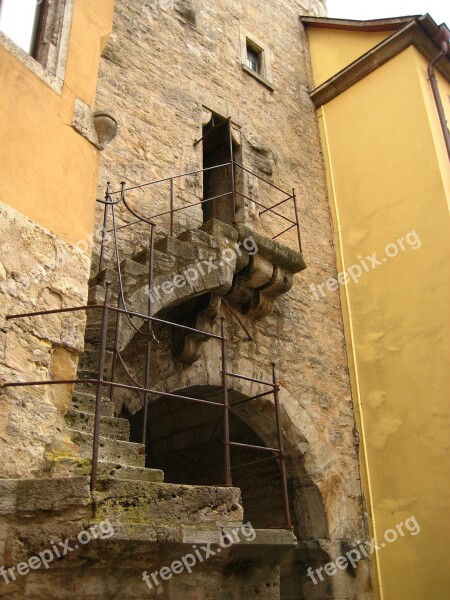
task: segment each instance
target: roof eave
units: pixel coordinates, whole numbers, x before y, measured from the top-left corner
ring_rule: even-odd
[[[300,21],[305,25],[310,27],[332,29],[351,31],[375,32],[388,31],[394,31],[415,20],[422,15],[414,15],[401,17],[370,20],[356,20],[316,17],[304,16],[300,16]]]
[[[310,95],[317,108],[330,101],[353,85],[412,45],[431,61],[438,52],[437,36],[440,29],[428,14],[412,21],[380,43],[328,80],[313,90]],[[436,65],[436,69],[450,82],[450,61],[447,54],[447,58],[443,59]]]

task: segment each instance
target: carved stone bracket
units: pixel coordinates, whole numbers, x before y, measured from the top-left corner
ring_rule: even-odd
[[[199,229],[186,231],[177,238],[165,237],[157,243],[155,253],[155,276],[152,291],[152,316],[162,314],[177,322],[199,330],[210,330],[219,313],[221,297],[226,297],[229,302],[243,314],[253,318],[262,317],[270,311],[276,298],[289,291],[293,284],[293,275],[307,267],[301,254],[242,225],[234,227],[212,218]],[[131,310],[145,314],[148,303],[147,267],[142,264],[143,256],[137,256],[131,261],[125,261],[123,277],[128,306]],[[203,343],[208,339],[201,335],[177,333],[174,339],[174,357],[181,362],[192,363],[198,359]],[[125,321],[121,330],[119,346],[122,351],[134,338],[135,330]],[[166,288],[166,283],[184,279],[190,272],[196,279],[180,287],[171,284]],[[139,328],[144,323],[138,318],[133,318],[134,327]]]
[[[293,284],[293,275],[305,269],[306,267],[302,254],[291,249],[254,231],[242,224],[237,227],[240,242],[253,238],[257,252],[250,256],[247,267],[237,274],[232,291],[226,298],[244,313],[250,313],[256,317],[261,317],[269,313],[277,297],[289,291]]]

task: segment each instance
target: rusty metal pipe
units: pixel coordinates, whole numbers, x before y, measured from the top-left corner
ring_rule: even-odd
[[[256,395],[237,401],[230,405],[232,408],[234,407],[248,402],[257,399],[270,395],[271,395],[275,392],[272,390],[269,391],[260,393]]]
[[[222,382],[223,404],[224,411],[223,418],[223,432],[224,454],[224,485],[228,487],[232,486],[231,468],[230,449],[229,409],[228,387],[227,368],[227,349],[225,333],[225,318],[221,316],[221,350],[222,372]]]
[[[297,234],[298,238],[299,252],[302,253],[302,247],[301,234],[299,218],[298,213],[297,199],[295,189],[293,189],[292,197],[293,199],[295,214],[296,224]]]
[[[226,307],[227,307],[231,314],[236,320],[242,328],[245,333],[250,341],[253,339],[250,333],[240,317],[233,309],[228,302],[224,297],[222,297],[222,301]]]
[[[232,446],[245,448],[249,448],[257,450],[268,451],[280,454],[281,451],[277,448],[273,448],[264,446],[261,446],[243,443],[234,442],[230,442],[231,447]]]
[[[279,459],[282,484],[282,496],[285,520],[286,529],[292,529],[292,523],[290,511],[287,478],[286,460],[283,442],[283,434],[281,425],[278,381],[278,377],[275,363],[272,364],[272,369],[274,388],[274,393],[275,409],[277,433],[279,450]]]
[[[147,333],[148,335],[146,349],[146,363],[144,377],[144,388],[149,389],[151,362],[152,338],[154,337],[152,323],[149,319],[147,322]],[[153,286],[154,252],[154,227],[152,225],[149,243],[149,271],[148,280],[149,290],[151,290]],[[142,431],[142,442],[146,448],[147,432],[148,408],[149,395],[145,392],[144,397],[143,428]],[[152,303],[151,292],[148,295],[147,311],[150,318],[152,315]]]
[[[172,177],[170,180],[170,236],[172,236],[173,238],[174,232],[174,181]]]
[[[231,372],[228,372],[227,375],[233,378],[236,378],[248,381],[255,383],[258,383],[264,385],[273,386],[275,385],[271,382],[266,381],[243,375]]]
[[[211,401],[160,391],[161,390],[146,389],[139,386],[133,386],[105,380],[101,379],[102,386],[113,386],[120,389],[135,391],[139,393],[147,393],[159,397],[172,399],[185,400],[189,402],[198,403],[223,410],[224,404]],[[17,382],[0,384],[0,388],[37,386],[51,385],[84,384],[91,384],[95,385],[99,383],[99,379],[93,379],[88,379],[51,380],[45,380],[21,382]]]
[[[108,319],[108,309],[110,289],[110,282],[106,282],[106,288],[104,302],[102,322],[99,363],[98,368],[98,377],[96,395],[93,440],[92,463],[90,486],[91,491],[95,490],[97,477],[98,465],[98,458],[100,442],[100,430],[101,404],[105,363],[107,337]]]
[[[111,368],[111,381],[114,382],[117,365],[117,360],[119,353],[118,346],[119,348],[119,340],[121,325],[121,313],[117,312],[116,316],[115,335],[113,349],[113,354]],[[114,404],[114,393],[115,389],[111,385],[110,390],[110,399]],[[121,306],[121,297],[119,293],[118,302],[118,308],[122,307]]]
[[[293,198],[293,196],[290,196],[280,201],[273,205],[269,208],[265,208],[264,210],[259,212],[259,214],[260,216],[271,209],[275,208],[283,204]]]
[[[110,197],[109,194],[109,190],[110,182],[107,182],[107,187],[106,187],[104,207],[103,223],[101,245],[97,278],[100,279],[103,268],[103,265],[105,249],[107,231],[108,211],[109,207],[108,205]]]
[[[168,181],[171,179],[178,179],[184,177],[193,175],[207,171],[224,167],[230,166],[230,162],[228,162],[223,164],[196,170],[176,175],[171,176],[166,178],[155,180],[147,183],[126,188],[123,191],[131,191],[133,190]],[[116,195],[121,193],[123,189],[110,192],[110,196]]]
[[[436,77],[434,70],[435,65],[443,58],[447,55],[448,49],[448,42],[443,41],[441,45],[441,50],[432,60],[429,64],[427,71],[435,102],[446,146],[448,157],[450,161],[450,135],[440,94]]]
[[[170,326],[202,335],[214,339],[220,340],[221,336],[179,324],[154,317],[150,317],[146,315],[132,311],[118,308],[119,307],[108,306],[108,309],[113,312],[117,312],[125,315],[137,317],[145,321],[150,321]],[[27,313],[22,313],[9,315],[4,319],[8,320],[54,314],[59,314],[69,312],[75,312],[96,309],[103,309],[103,304],[98,304],[94,305],[87,305],[76,307],[57,309]]]
[[[275,240],[276,239],[282,235],[286,233],[295,227],[297,227],[294,225],[290,225],[290,226],[274,236],[271,239]]]
[[[270,212],[283,219],[288,222],[292,223],[295,226],[297,223],[291,219],[274,210],[270,207],[266,207],[265,205],[250,197],[242,193],[235,189],[235,193],[240,196],[248,200],[265,209],[267,209],[266,212]]]

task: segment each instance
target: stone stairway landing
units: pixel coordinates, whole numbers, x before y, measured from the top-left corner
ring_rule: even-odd
[[[41,600],[107,600],[111,598],[110,577],[115,577],[114,597],[140,599],[161,597],[161,589],[169,600],[198,598],[199,579],[211,581],[209,598],[241,598],[260,600],[279,600],[279,560],[295,547],[295,537],[288,531],[266,530],[251,530],[242,521],[243,515],[239,489],[166,484],[159,482],[128,481],[106,478],[100,480],[96,492],[89,492],[89,477],[66,477],[66,478],[0,481],[0,522],[4,530],[6,566],[26,564],[30,557],[37,557],[47,548],[46,567],[6,584],[0,581],[0,596],[12,594],[10,598]],[[149,589],[143,579],[143,572],[159,571],[195,550],[204,553],[191,570],[172,579],[169,597],[165,587]],[[58,559],[49,552],[56,547],[61,551]],[[192,594],[186,595],[188,586],[193,586]],[[244,590],[238,595],[236,589]]]

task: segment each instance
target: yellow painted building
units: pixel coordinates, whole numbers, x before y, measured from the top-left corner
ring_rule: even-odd
[[[71,244],[90,238],[93,230],[99,159],[99,141],[96,137],[91,110],[94,106],[100,56],[112,27],[114,0],[67,0],[54,4],[24,2],[20,17],[40,20],[39,28],[42,40],[30,34],[30,51],[20,47],[12,37],[14,29],[5,18],[14,0],[3,0],[0,16],[0,104],[1,108],[0,131],[0,162],[2,174],[0,178],[0,200]]]
[[[449,480],[449,302],[449,213],[450,179],[448,154],[427,71],[430,61],[437,56],[449,33],[445,26],[438,27],[429,15],[364,22],[314,18],[302,18],[309,39],[314,85],[311,95],[318,113],[334,225],[339,274],[311,291],[317,302],[326,302],[328,290],[340,288],[354,400],[361,438],[360,453],[371,532],[379,548],[372,561],[375,598],[387,600],[447,600],[450,588],[448,557],[450,491]],[[450,119],[450,53],[447,47],[434,67],[446,116]]]
[[[100,151],[107,139],[98,124],[106,119],[93,113],[101,52],[112,29],[114,0],[61,0],[54,2],[0,0],[0,216],[0,384],[22,378],[32,380],[53,377],[75,377],[78,358],[83,349],[83,319],[76,324],[67,318],[55,319],[51,326],[32,324],[33,336],[23,334],[25,326],[6,321],[6,315],[34,310],[83,305],[87,302]],[[46,449],[64,425],[64,414],[72,394],[71,386],[41,387],[33,392],[0,389],[0,453],[2,457],[2,478],[35,477],[42,472]]]

